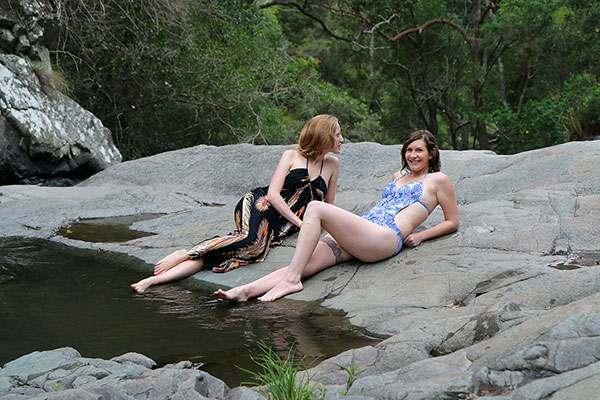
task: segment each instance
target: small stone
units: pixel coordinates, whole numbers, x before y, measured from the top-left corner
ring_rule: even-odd
[[[115,357],[111,358],[110,361],[114,361],[120,363],[128,363],[142,366],[149,369],[155,368],[156,364],[153,360],[146,356],[135,352],[131,352]]]

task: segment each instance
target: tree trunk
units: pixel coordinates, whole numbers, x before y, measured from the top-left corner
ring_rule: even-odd
[[[480,27],[482,0],[472,0],[472,14],[471,12],[473,27],[473,39],[469,42],[471,58],[473,63],[473,101],[475,111],[481,111],[483,102],[482,95],[484,83],[481,73],[484,66],[483,63],[482,51],[480,46],[481,40],[481,36]],[[475,133],[478,140],[480,149],[489,149],[489,141],[485,125],[478,116],[475,121]],[[463,140],[463,147],[465,143]]]
[[[429,131],[437,138],[439,129],[439,127],[437,119],[437,107],[432,100],[428,100],[426,104],[427,105],[428,113],[428,121],[427,125]]]

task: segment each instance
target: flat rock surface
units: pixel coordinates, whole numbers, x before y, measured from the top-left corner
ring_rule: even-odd
[[[568,389],[584,392],[598,383],[600,352],[600,264],[600,141],[570,143],[503,157],[487,151],[441,151],[442,169],[454,182],[462,225],[457,232],[408,249],[387,260],[369,265],[354,260],[331,268],[306,281],[304,290],[288,298],[307,301],[323,299],[322,305],[346,311],[352,323],[388,339],[375,346],[352,350],[322,363],[313,372],[328,389],[329,398],[343,390],[348,374],[342,369],[355,361],[363,372],[349,391],[358,398],[438,398],[471,393],[530,399],[546,398],[555,392],[568,399]],[[220,147],[199,146],[114,165],[74,187],[0,186],[0,236],[22,236],[44,238],[76,246],[121,252],[141,259],[150,275],[153,262],[175,249],[186,248],[206,238],[233,231],[233,209],[239,197],[249,188],[267,185],[283,150],[294,147],[236,145]],[[335,204],[360,215],[379,200],[382,188],[401,165],[400,147],[360,143],[343,145]],[[141,214],[162,213],[158,218],[133,223],[132,228],[157,234],[121,243],[90,243],[57,236],[57,229],[79,219]],[[265,262],[220,275],[204,270],[183,282],[210,290],[244,284],[288,263],[297,237],[293,236],[271,251]],[[444,220],[438,207],[421,229]]]

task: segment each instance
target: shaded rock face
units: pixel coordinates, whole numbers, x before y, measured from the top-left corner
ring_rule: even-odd
[[[600,141],[570,143],[508,156],[479,151],[441,151],[442,169],[455,185],[461,223],[458,232],[402,250],[396,257],[370,264],[354,260],[330,268],[304,281],[304,290],[287,298],[300,301],[320,301],[323,306],[346,311],[352,323],[386,339],[376,345],[352,350],[325,361],[310,371],[327,391],[326,399],[344,398],[339,393],[347,391],[348,369],[354,364],[361,373],[348,392],[356,399],[551,399],[596,399],[600,378],[600,170]],[[76,246],[128,253],[149,263],[148,274],[152,274],[152,263],[173,250],[190,246],[206,238],[234,230],[233,211],[237,199],[248,189],[268,183],[283,150],[291,147],[238,145],[221,147],[199,146],[117,164],[70,188],[45,188],[26,186],[0,186],[0,236],[30,236],[59,241]],[[379,201],[382,189],[401,166],[400,146],[383,146],[372,143],[344,144],[335,204],[360,215]],[[88,243],[55,236],[58,227],[78,218],[115,216],[142,213],[166,213],[159,218],[134,223],[133,228],[157,234],[121,243]],[[292,237],[270,252],[265,262],[223,274],[201,271],[183,283],[211,290],[244,284],[289,263],[297,237]],[[419,230],[444,220],[439,206]]]
[[[48,185],[66,185],[75,183],[121,160],[121,156],[117,148],[113,144],[110,131],[102,125],[100,120],[54,88],[42,85],[29,62],[22,58],[12,55],[0,55],[0,185],[14,183],[40,183]]]
[[[13,54],[50,66],[49,53],[46,45],[54,40],[53,27],[57,26],[55,14],[49,1],[45,0],[0,0],[0,53]]]

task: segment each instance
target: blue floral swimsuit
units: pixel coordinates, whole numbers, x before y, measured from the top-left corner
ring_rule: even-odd
[[[395,217],[399,211],[415,203],[419,203],[430,213],[428,207],[420,200],[423,193],[423,186],[424,180],[427,175],[426,173],[422,180],[408,183],[396,189],[396,181],[391,182],[385,186],[382,192],[382,199],[377,205],[361,217],[378,225],[391,228],[396,234],[398,238],[398,247],[394,254],[395,256],[401,250],[403,242],[402,234],[395,222]]]

